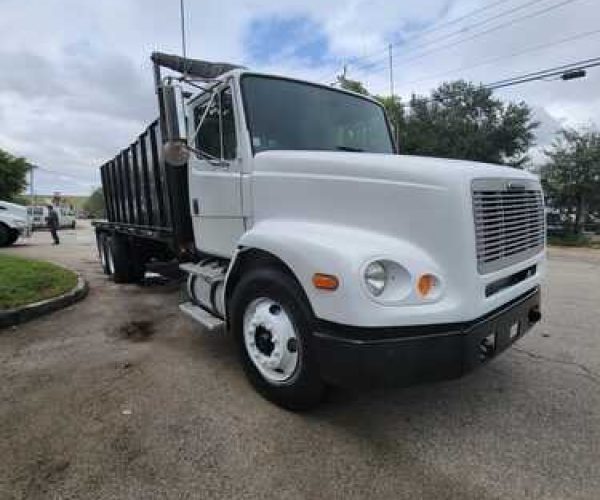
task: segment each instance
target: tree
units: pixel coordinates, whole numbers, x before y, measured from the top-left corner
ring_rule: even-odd
[[[549,160],[541,169],[542,180],[548,196],[554,205],[565,209],[574,215],[573,230],[574,234],[580,234],[590,209],[600,210],[600,132],[592,129],[585,130],[563,129],[549,150],[544,151]]]
[[[103,193],[102,188],[99,187],[93,191],[93,192],[84,203],[83,207],[86,212],[91,216],[95,218],[101,218],[105,216],[105,202]]]
[[[528,161],[527,152],[534,142],[534,130],[539,124],[531,120],[531,110],[524,102],[506,104],[494,97],[492,90],[461,80],[449,83],[445,83],[431,93],[431,97],[413,96],[409,105],[409,112],[404,125],[400,132],[401,151],[410,154],[470,160],[493,163],[501,163],[519,167]]]
[[[388,118],[393,129],[394,139],[396,147],[400,148],[400,136],[405,127],[405,118],[404,105],[398,96],[376,96],[376,98],[383,106],[386,112]]]
[[[337,83],[341,88],[365,95],[369,95],[368,91],[361,82],[354,80],[349,79],[342,75],[338,75],[337,78]]]
[[[539,124],[532,120],[532,111],[526,103],[506,103],[493,97],[493,91],[480,85],[460,80],[443,84],[432,92],[430,96],[413,96],[406,105],[396,96],[376,97],[383,105],[395,132],[395,139],[401,153],[470,160],[483,162],[505,164],[521,168],[529,159],[526,153],[534,143],[534,130]],[[365,94],[369,94],[361,82],[338,76],[340,87]]]
[[[30,167],[24,158],[14,156],[0,148],[0,199],[9,201],[22,192],[27,186],[26,176]]]

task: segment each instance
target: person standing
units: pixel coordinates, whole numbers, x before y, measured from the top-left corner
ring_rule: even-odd
[[[58,245],[60,242],[57,231],[59,227],[59,219],[57,213],[52,205],[48,205],[48,215],[46,218],[47,223],[54,241],[54,245]]]

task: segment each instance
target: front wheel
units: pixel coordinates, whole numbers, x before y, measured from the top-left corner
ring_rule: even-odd
[[[312,337],[312,314],[300,286],[285,271],[269,267],[249,271],[236,286],[230,304],[232,330],[237,341],[244,368],[252,385],[269,400],[285,408],[293,410],[307,410],[320,403],[325,393],[325,385],[320,377],[317,359]]]
[[[9,246],[13,244],[18,238],[18,233],[5,225],[0,223],[0,247]],[[15,236],[16,233],[16,238]]]
[[[13,230],[10,235],[8,241],[8,246],[12,245],[13,244],[18,240],[19,236],[20,236],[18,231],[17,230]]]

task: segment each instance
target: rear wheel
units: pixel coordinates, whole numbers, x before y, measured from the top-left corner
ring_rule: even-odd
[[[129,283],[132,281],[130,273],[129,250],[129,246],[126,239],[118,234],[114,234],[108,238],[107,253],[107,259],[113,280],[116,283]]]
[[[115,283],[132,283],[140,281],[144,275],[144,268],[142,264],[138,262],[128,239],[120,234],[114,234],[106,238],[106,244],[105,248],[107,265],[109,272]]]
[[[249,271],[236,286],[230,304],[232,330],[235,336],[246,373],[253,386],[268,399],[285,408],[293,410],[307,410],[320,403],[325,393],[325,385],[321,379],[312,337],[312,314],[300,286],[284,270],[268,267]]]
[[[97,238],[97,244],[98,254],[103,272],[108,275],[112,274],[111,273],[108,265],[107,236],[105,233],[97,233],[96,240]]]

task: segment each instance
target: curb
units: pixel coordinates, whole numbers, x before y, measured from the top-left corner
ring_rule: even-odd
[[[0,329],[17,325],[64,308],[69,306],[85,298],[89,290],[89,286],[86,280],[77,272],[78,281],[76,286],[69,291],[61,295],[23,306],[18,308],[0,311]]]

